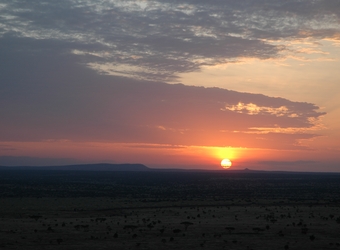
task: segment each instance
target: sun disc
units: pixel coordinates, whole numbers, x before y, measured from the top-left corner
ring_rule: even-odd
[[[232,164],[232,162],[228,159],[223,159],[221,162],[221,166],[226,169],[230,168]]]

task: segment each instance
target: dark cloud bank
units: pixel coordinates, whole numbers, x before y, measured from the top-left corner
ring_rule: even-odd
[[[153,143],[183,145],[271,147],[287,148],[298,147],[296,140],[312,138],[316,135],[304,131],[313,127],[315,122],[323,113],[318,112],[318,107],[312,104],[300,102],[294,102],[281,98],[275,98],[257,94],[250,94],[216,88],[207,88],[138,80],[114,76],[101,75],[94,71],[83,66],[75,55],[61,53],[63,45],[50,40],[38,45],[31,38],[2,38],[0,56],[6,61],[1,66],[0,80],[2,85],[0,95],[1,114],[0,140],[5,141],[35,141],[55,139],[65,139],[79,141],[99,141]],[[302,130],[295,133],[274,133],[258,134],[259,130],[251,128],[276,128],[287,129],[292,128]],[[249,108],[248,104],[255,104],[255,112]]]
[[[306,36],[338,38],[339,29],[336,25],[340,18],[338,1],[208,1],[163,1],[64,1],[22,1],[0,1],[0,73],[0,117],[0,141],[37,141],[55,139],[63,139],[79,141],[99,141],[185,145],[225,146],[287,149],[302,148],[298,141],[317,136],[313,131],[322,113],[313,104],[216,88],[207,88],[165,83],[177,79],[175,74],[199,70],[202,65],[212,65],[222,62],[233,62],[245,57],[264,59],[280,57],[286,49],[283,45],[272,45],[265,40],[294,39]],[[316,25],[317,20],[328,25]]]

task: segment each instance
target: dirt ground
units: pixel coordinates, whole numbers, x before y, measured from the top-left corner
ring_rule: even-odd
[[[319,249],[340,249],[340,208],[338,200],[334,200],[331,193],[326,199],[314,199],[297,200],[257,196],[253,198],[246,197],[227,199],[209,196],[203,197],[192,194],[183,198],[179,196],[163,197],[158,193],[157,197],[140,198],[143,194],[127,197],[111,197],[107,196],[97,197],[61,197],[49,194],[49,197],[32,197],[13,195],[3,195],[0,199],[0,249],[147,249]],[[178,188],[185,192],[193,182],[186,182]],[[162,189],[157,185],[148,185],[149,189]],[[26,184],[21,184],[17,191],[25,188]],[[235,187],[240,183],[235,180]],[[4,185],[11,185],[7,181]]]

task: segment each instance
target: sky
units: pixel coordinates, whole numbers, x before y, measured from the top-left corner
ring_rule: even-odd
[[[0,0],[0,165],[57,165],[104,162],[111,163],[140,163],[156,168],[221,169],[220,161],[226,157],[232,161],[232,169],[245,169],[327,172],[340,172],[340,1],[336,0],[180,0],[142,0],[138,1],[120,0],[62,0],[54,1],[32,0]]]

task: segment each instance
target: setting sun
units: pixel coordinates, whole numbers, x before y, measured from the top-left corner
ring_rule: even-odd
[[[232,162],[228,159],[223,159],[221,162],[221,166],[226,169],[230,168],[232,164]]]

